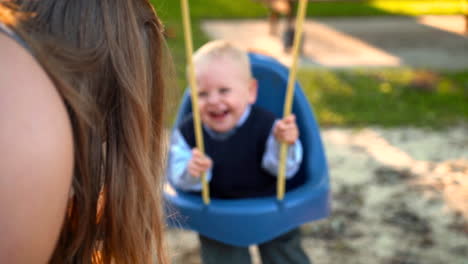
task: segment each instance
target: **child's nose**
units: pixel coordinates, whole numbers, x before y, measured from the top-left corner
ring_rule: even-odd
[[[219,96],[217,94],[213,94],[209,96],[207,101],[208,101],[209,104],[214,104],[218,103],[219,99]]]

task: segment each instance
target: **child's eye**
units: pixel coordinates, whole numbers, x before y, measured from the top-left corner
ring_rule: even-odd
[[[220,88],[219,91],[221,94],[225,94],[229,92],[231,90],[229,88],[223,87],[224,88]]]
[[[208,92],[200,91],[202,92],[198,92],[198,97],[199,97],[203,98],[208,96]]]

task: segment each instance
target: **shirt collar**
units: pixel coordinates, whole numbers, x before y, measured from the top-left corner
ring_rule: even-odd
[[[238,121],[234,128],[226,132],[217,132],[204,125],[203,126],[206,131],[208,135],[215,139],[220,140],[224,140],[234,134],[237,129],[245,123],[251,113],[252,107],[251,105],[248,105],[245,110],[241,117]]]

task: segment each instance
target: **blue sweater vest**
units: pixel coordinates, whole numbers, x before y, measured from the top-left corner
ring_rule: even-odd
[[[203,132],[206,154],[213,160],[212,177],[210,184],[210,193],[212,197],[219,198],[236,198],[253,197],[273,195],[276,189],[276,177],[272,176],[261,167],[262,160],[267,140],[275,120],[275,116],[271,113],[255,106],[253,106],[249,116],[242,126],[238,127],[234,133],[227,138],[222,140],[217,139],[210,137],[204,129]],[[195,146],[195,139],[193,125],[193,119],[191,115],[183,121],[179,128],[181,133],[191,148]]]

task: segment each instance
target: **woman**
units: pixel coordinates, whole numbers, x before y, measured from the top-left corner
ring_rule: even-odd
[[[159,181],[162,175],[163,153],[162,141],[164,89],[164,44],[161,25],[148,0],[17,0],[0,3],[0,115],[0,247],[0,263],[166,263],[162,238],[162,219]]]

